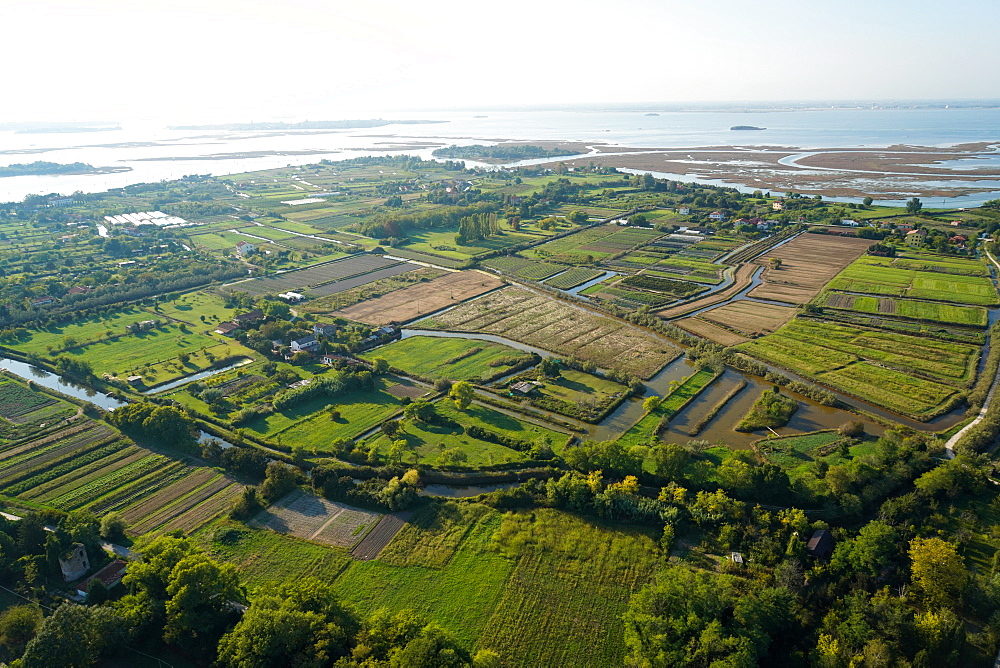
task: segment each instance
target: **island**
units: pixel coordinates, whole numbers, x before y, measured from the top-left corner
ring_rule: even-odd
[[[131,171],[131,167],[122,166],[116,167],[95,167],[89,164],[80,162],[70,163],[57,163],[41,161],[36,161],[32,163],[14,164],[0,167],[0,178],[32,175],[101,174],[115,173]]]
[[[490,162],[507,162],[526,159],[533,159],[573,155],[578,152],[569,148],[546,148],[535,145],[517,145],[505,144],[490,146],[475,144],[476,145],[460,146],[454,145],[434,150],[432,154],[435,157],[453,159],[466,159]]]
[[[745,125],[737,125],[730,128],[731,131],[759,131],[766,130],[767,128]]]

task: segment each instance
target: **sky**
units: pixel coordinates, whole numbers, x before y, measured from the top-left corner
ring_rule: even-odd
[[[992,28],[1000,24],[1000,1],[777,0],[754,3],[743,0],[506,0],[497,3],[437,0],[0,0],[0,63],[0,121],[156,119],[242,121],[275,118],[319,120],[381,116],[392,111],[546,105],[672,104],[726,102],[1000,98],[1000,41],[991,37]]]

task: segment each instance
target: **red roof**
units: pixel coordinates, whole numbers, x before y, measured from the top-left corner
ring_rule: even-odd
[[[85,592],[89,591],[89,586],[94,579],[99,579],[108,588],[112,587],[120,581],[126,572],[127,568],[127,562],[119,559],[112,562],[88,578],[79,589]]]

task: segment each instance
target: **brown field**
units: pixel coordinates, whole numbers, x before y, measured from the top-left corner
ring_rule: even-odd
[[[385,515],[378,523],[375,528],[370,531],[361,542],[356,545],[351,551],[351,555],[356,559],[366,561],[376,558],[379,554],[405,525],[413,511],[406,511]]]
[[[728,288],[699,299],[656,312],[659,317],[666,319],[677,318],[700,309],[727,301],[734,295],[751,284],[753,274],[758,267],[753,264],[742,264],[736,270],[733,283]]]
[[[789,321],[795,315],[796,309],[789,307],[744,300],[732,302],[703,313],[699,317],[705,320],[743,333],[752,338],[761,335],[772,333]]]
[[[461,271],[447,274],[427,282],[417,284],[335,311],[331,315],[378,326],[394,322],[399,323],[407,322],[451,306],[504,285],[500,279],[477,271]]]
[[[690,317],[674,321],[673,323],[692,334],[709,340],[724,346],[732,346],[747,342],[750,339],[718,326],[698,317]]]
[[[282,533],[341,547],[349,548],[364,537],[366,529],[370,529],[380,518],[379,514],[330,501],[299,488],[264,511],[252,521],[252,525]]]
[[[444,312],[421,324],[429,329],[491,333],[556,353],[592,362],[602,368],[614,368],[626,371],[642,378],[649,378],[681,352],[674,345],[650,333],[627,324],[519,287],[509,287]]]
[[[873,241],[864,239],[805,233],[761,257],[758,262],[766,267],[762,284],[749,293],[752,297],[798,304],[808,303],[837,274],[866,251]],[[781,266],[776,269],[767,265],[771,257],[780,258]]]
[[[425,395],[431,390],[429,388],[420,386],[408,380],[400,379],[400,382],[385,389],[386,393],[401,399],[408,397],[411,399],[415,399]]]

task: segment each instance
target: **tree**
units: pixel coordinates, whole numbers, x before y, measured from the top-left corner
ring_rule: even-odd
[[[121,513],[113,511],[102,517],[100,527],[100,536],[106,540],[114,542],[124,539],[127,525]]]
[[[658,475],[675,480],[682,477],[684,468],[689,458],[689,452],[680,445],[669,443],[657,445],[651,448],[650,453],[654,471]]]
[[[17,605],[9,608],[0,615],[0,643],[7,651],[10,657],[16,657],[22,654],[28,642],[35,636],[43,621],[43,615],[41,609],[35,605]]]
[[[890,566],[893,558],[899,553],[898,543],[899,535],[896,529],[882,521],[875,520],[865,525],[855,538],[841,542],[836,546],[832,558],[832,565],[849,573],[859,573],[874,577],[879,576],[883,570]]]
[[[936,607],[951,607],[955,605],[965,587],[968,575],[965,569],[963,561],[954,544],[945,541],[939,538],[916,538],[910,542],[911,580],[925,602]]]
[[[172,570],[167,581],[166,620],[164,640],[175,643],[187,640],[214,642],[217,633],[226,623],[227,613],[234,611],[231,604],[241,602],[244,598],[243,590],[239,583],[236,568],[233,564],[221,565],[202,553],[191,553],[180,560]]]
[[[299,476],[293,468],[279,461],[270,461],[267,466],[264,481],[260,488],[260,493],[268,502],[272,502],[287,494],[296,488]]]
[[[550,378],[559,376],[559,362],[554,358],[549,357],[542,360],[538,367],[544,377]]]
[[[27,645],[20,664],[22,668],[50,668],[55,665],[64,668],[83,668],[94,664],[104,649],[123,639],[124,625],[111,608],[103,607],[91,608],[65,603],[43,622],[36,636]]]
[[[254,598],[249,608],[234,628],[221,639],[218,650],[218,660],[220,664],[234,668],[268,668],[272,666],[310,666],[325,665],[348,653],[350,636],[356,628],[356,622],[337,600],[331,587],[315,578],[309,577],[267,587]]]
[[[372,371],[377,375],[382,375],[388,372],[390,367],[389,362],[385,359],[380,357],[374,359],[372,363]]]
[[[865,197],[863,201],[863,205],[866,207],[870,207],[874,201],[872,197],[868,196],[866,197]]]
[[[921,211],[923,205],[919,198],[914,197],[906,202],[906,210],[908,214],[916,214]]]
[[[251,518],[263,509],[264,505],[260,498],[257,488],[253,486],[246,486],[242,494],[237,499],[230,511],[230,516],[234,519],[245,521]]]
[[[436,417],[436,410],[434,404],[422,399],[419,399],[407,405],[404,409],[404,417],[409,420],[421,422],[433,422]]]
[[[645,413],[651,413],[659,408],[659,407],[663,401],[663,397],[653,395],[649,397],[644,400],[643,405],[643,409]]]
[[[449,393],[449,397],[453,400],[457,408],[464,410],[471,404],[475,396],[474,388],[471,383],[464,381],[459,381],[453,385]]]

